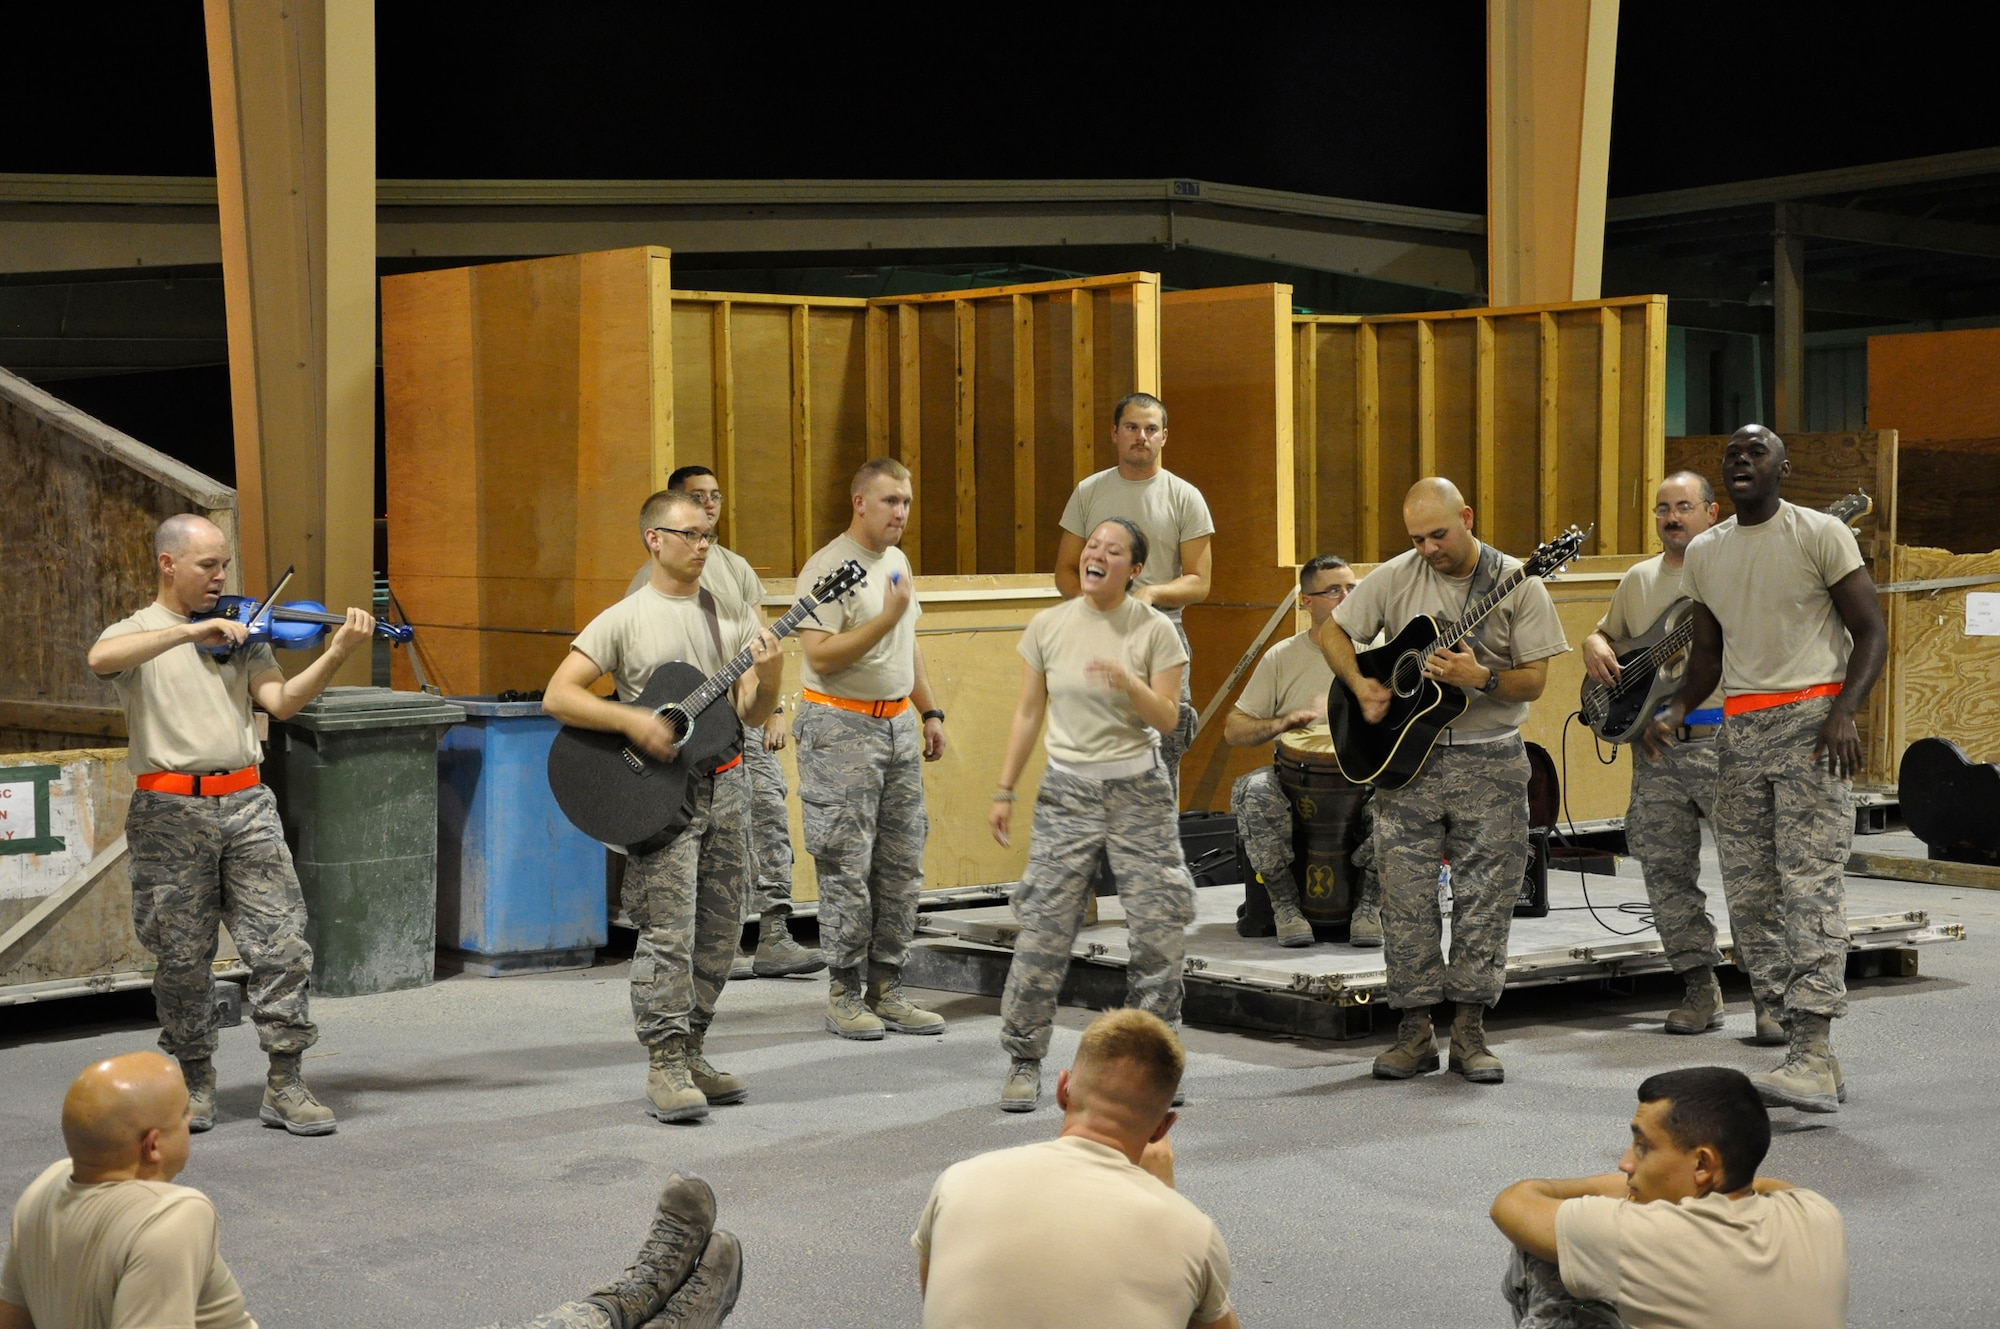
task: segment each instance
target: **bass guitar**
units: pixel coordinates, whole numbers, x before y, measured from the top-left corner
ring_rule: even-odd
[[[1579,694],[1582,721],[1603,740],[1617,745],[1637,741],[1661,706],[1670,700],[1680,686],[1693,633],[1692,602],[1684,597],[1670,605],[1642,635],[1612,645],[1619,663],[1618,681],[1608,687],[1586,674]],[[1825,510],[1851,526],[1873,511],[1873,499],[1863,491],[1843,497]]]
[[[607,845],[645,848],[666,843],[685,829],[691,819],[690,776],[709,767],[742,738],[738,714],[727,701],[732,686],[754,663],[748,646],[710,677],[686,662],[666,662],[654,670],[641,694],[628,704],[651,711],[673,726],[678,750],[671,761],[661,762],[632,745],[623,734],[564,725],[552,742],[547,767],[550,786],[559,807],[580,832]],[[858,562],[849,559],[822,579],[769,629],[782,640],[821,605],[842,598],[864,583],[867,576]]]
[[[1469,701],[1462,688],[1440,685],[1423,674],[1424,661],[1438,649],[1461,641],[1530,577],[1548,577],[1575,558],[1588,534],[1572,526],[1563,534],[1541,545],[1522,566],[1501,576],[1492,590],[1458,618],[1442,624],[1427,614],[1412,619],[1387,644],[1356,654],[1361,673],[1387,687],[1391,694],[1388,712],[1380,722],[1368,723],[1357,696],[1337,676],[1329,694],[1329,712],[1337,757],[1348,780],[1395,789],[1414,779],[1445,727],[1465,711]]]

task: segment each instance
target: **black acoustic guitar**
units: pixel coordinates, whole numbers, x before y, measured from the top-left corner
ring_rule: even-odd
[[[607,845],[647,848],[666,843],[685,829],[690,819],[689,776],[710,766],[742,738],[741,724],[728,699],[732,685],[752,666],[752,651],[747,646],[715,674],[705,678],[697,667],[681,662],[667,662],[654,670],[641,694],[629,704],[652,711],[673,726],[679,748],[672,762],[660,762],[631,745],[623,734],[565,725],[555,737],[548,757],[548,780],[559,807],[581,832]],[[851,559],[825,576],[769,630],[783,639],[820,605],[844,597],[865,582],[865,571]]]
[[[1588,533],[1572,528],[1542,546],[1520,567],[1500,577],[1493,590],[1469,607],[1461,617],[1443,624],[1426,614],[1412,619],[1387,644],[1357,654],[1361,674],[1384,684],[1391,692],[1389,711],[1379,723],[1367,723],[1359,700],[1337,676],[1329,693],[1329,713],[1339,765],[1350,780],[1395,789],[1414,779],[1445,727],[1467,709],[1468,697],[1461,688],[1441,685],[1423,675],[1423,663],[1435,651],[1464,639],[1514,591],[1532,577],[1547,577],[1575,558]]]
[[[1581,688],[1580,709],[1584,723],[1605,740],[1617,745],[1638,740],[1658,710],[1680,688],[1693,631],[1691,599],[1679,598],[1643,633],[1626,641],[1612,643],[1621,669],[1617,683],[1608,687],[1585,675]],[[1873,499],[1863,491],[1845,496],[1825,510],[1851,526],[1873,511]]]

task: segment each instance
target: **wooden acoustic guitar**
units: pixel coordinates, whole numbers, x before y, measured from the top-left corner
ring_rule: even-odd
[[[728,700],[732,685],[752,666],[752,651],[747,646],[714,675],[705,678],[697,667],[680,661],[660,664],[632,705],[651,711],[674,727],[678,749],[672,762],[660,762],[630,744],[623,734],[565,725],[556,735],[548,759],[548,779],[557,804],[578,830],[604,844],[644,849],[664,844],[685,829],[691,818],[689,776],[710,766],[743,738],[738,714]],[[839,599],[866,582],[861,564],[849,559],[822,579],[769,629],[779,639],[791,633],[822,604]]]
[[[1337,676],[1329,693],[1329,714],[1340,768],[1350,780],[1395,789],[1413,780],[1446,726],[1464,712],[1470,702],[1462,688],[1440,685],[1423,674],[1424,661],[1435,651],[1463,640],[1514,591],[1531,578],[1549,576],[1576,557],[1588,534],[1573,527],[1539,547],[1522,566],[1502,575],[1490,592],[1458,618],[1441,624],[1428,614],[1413,618],[1387,644],[1356,654],[1361,673],[1390,689],[1390,709],[1381,721],[1370,725],[1355,694]]]
[[[1692,601],[1684,597],[1674,601],[1646,631],[1630,639],[1612,643],[1621,670],[1617,684],[1607,686],[1585,675],[1580,694],[1580,710],[1583,722],[1601,738],[1616,745],[1636,741],[1658,711],[1680,688],[1693,635]],[[1825,510],[1851,527],[1873,511],[1873,499],[1864,492],[1847,495]]]

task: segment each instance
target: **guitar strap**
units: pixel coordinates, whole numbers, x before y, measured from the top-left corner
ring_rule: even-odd
[[[719,627],[718,612],[714,598],[706,588],[699,588],[697,598],[717,653],[718,660],[727,665],[734,655],[724,647]],[[703,774],[712,776],[720,767],[729,765],[740,758],[743,750],[743,727],[738,724],[736,739]],[[733,698],[724,697],[723,702],[733,706]]]
[[[1469,611],[1470,607],[1492,592],[1497,585],[1502,572],[1502,557],[1499,550],[1492,545],[1482,542],[1465,605],[1461,613]],[[1476,637],[1485,626],[1484,622],[1474,628],[1470,635]]]

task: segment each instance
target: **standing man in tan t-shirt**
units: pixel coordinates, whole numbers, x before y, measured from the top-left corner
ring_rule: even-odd
[[[343,661],[373,636],[374,618],[351,608],[321,657],[288,681],[267,645],[246,646],[246,626],[226,618],[192,619],[217,604],[232,557],[228,537],[206,518],[183,513],[161,522],[153,540],[159,591],[153,604],[105,629],[86,657],[91,672],[112,682],[126,714],[130,765],[137,785],[127,815],[135,934],[157,958],[153,992],[162,1027],[160,1046],[180,1062],[192,1103],[191,1130],[206,1131],[214,1124],[216,1031],[212,968],[222,922],[252,974],[248,992],[260,1045],[270,1058],[260,1120],[298,1136],[334,1132],[335,1114],[317,1100],[299,1076],[300,1056],[319,1036],[307,1010],[313,955],[305,937],[306,910],[272,792],[259,781],[261,750],[251,702],[282,721],[320,694]],[[232,647],[226,658],[210,650]]]
[[[866,462],[851,480],[851,526],[808,559],[798,578],[801,595],[830,570],[851,558],[865,569],[868,580],[853,594],[816,612],[821,627],[801,629],[803,701],[794,727],[806,848],[815,858],[820,899],[821,949],[831,970],[827,1030],[846,1039],[880,1040],[886,1028],[912,1034],[942,1033],[944,1018],[913,1003],[901,990],[901,976],[915,928],[928,823],[921,766],[944,755],[944,712],[937,706],[915,636],[920,607],[909,560],[899,547],[914,495],[908,469],[890,458]]]
[[[1848,940],[1843,877],[1854,828],[1851,779],[1863,763],[1855,720],[1886,659],[1886,630],[1877,596],[1852,532],[1839,518],[1784,502],[1779,491],[1791,468],[1783,441],[1763,426],[1748,425],[1725,444],[1721,471],[1736,514],[1692,541],[1686,555],[1682,581],[1694,604],[1694,641],[1684,686],[1651,731],[1649,745],[1670,744],[1689,713],[1721,683],[1726,715],[1719,754],[1715,829],[1736,952],[1764,1009],[1778,1014],[1786,1032],[1789,1054],[1777,1071],[1752,1077],[1766,1103],[1825,1113],[1836,1112],[1845,1084],[1830,1044],[1831,1021],[1846,1014],[1844,971]]]
[[[690,776],[691,817],[686,828],[663,845],[631,846],[623,886],[623,906],[640,935],[629,975],[636,1034],[649,1053],[648,1114],[665,1123],[704,1117],[710,1104],[736,1103],[749,1093],[745,1081],[708,1063],[703,1047],[741,935],[750,797],[739,753]],[[747,647],[756,665],[733,686],[729,699],[745,727],[755,733],[775,707],[783,664],[777,643],[746,605],[709,594],[699,584],[713,536],[701,505],[684,493],[664,489],[643,503],[638,524],[656,567],[647,586],[604,610],[581,631],[545,689],[544,710],[566,724],[623,735],[660,762],[674,760],[677,748],[674,728],[646,707],[629,705],[661,664],[681,660],[712,676]],[[616,702],[588,690],[607,673],[616,681]]]
[[[1634,748],[1626,827],[1628,846],[1640,861],[1653,918],[1674,973],[1685,981],[1685,999],[1665,1019],[1667,1033],[1698,1034],[1724,1024],[1723,998],[1714,969],[1723,962],[1700,883],[1701,820],[1715,824],[1716,736],[1722,726],[1722,697],[1718,690],[1683,719],[1675,745],[1653,752]],[[1581,645],[1587,674],[1601,686],[1616,687],[1623,676],[1614,644],[1647,634],[1676,605],[1686,608],[1682,572],[1687,545],[1716,522],[1719,511],[1711,484],[1697,473],[1685,471],[1666,477],[1657,491],[1654,518],[1664,552],[1631,567],[1621,578],[1603,618]],[[1758,1009],[1759,1034],[1767,1017]]]

